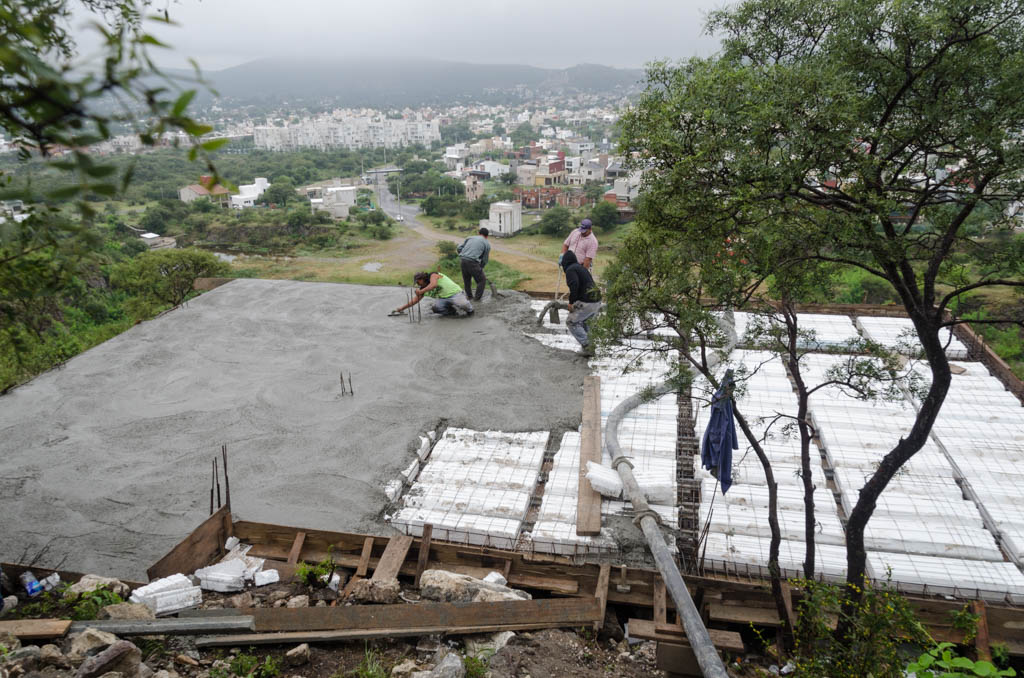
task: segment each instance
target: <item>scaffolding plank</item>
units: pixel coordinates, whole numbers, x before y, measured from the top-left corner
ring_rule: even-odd
[[[409,550],[414,540],[411,536],[401,535],[390,538],[384,552],[377,564],[372,577],[372,581],[387,581],[397,578]]]
[[[63,637],[67,632],[72,622],[68,620],[46,619],[25,619],[10,621],[0,621],[0,633],[10,633],[22,640],[42,640]]]
[[[594,536],[600,534],[601,522],[601,495],[593,488],[586,477],[587,461],[601,464],[601,429],[600,376],[585,376],[584,381],[583,406],[577,506],[576,535],[581,536]]]

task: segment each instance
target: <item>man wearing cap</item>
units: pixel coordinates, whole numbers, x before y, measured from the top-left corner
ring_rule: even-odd
[[[596,255],[598,244],[597,238],[592,232],[592,223],[590,219],[583,219],[578,229],[574,229],[563,243],[562,255],[571,249],[574,253],[577,261],[589,271],[592,267],[593,260]],[[558,263],[561,263],[561,256]]]
[[[466,297],[479,302],[483,297],[486,279],[483,269],[488,263],[491,246],[488,241],[489,231],[486,227],[481,227],[478,235],[469,237],[457,248],[460,258],[460,262]],[[472,284],[475,279],[477,287],[475,298],[472,291]]]

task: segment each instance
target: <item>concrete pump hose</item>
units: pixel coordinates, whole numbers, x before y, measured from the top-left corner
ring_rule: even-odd
[[[565,310],[568,308],[568,303],[561,301],[555,300],[547,303],[542,309],[538,315],[536,324],[539,326],[543,325],[545,315],[546,315],[551,308],[555,308]]]
[[[632,465],[622,453],[618,438],[618,428],[625,415],[640,405],[660,396],[673,392],[676,388],[669,382],[663,382],[644,392],[635,394],[622,402],[611,412],[605,425],[604,438],[605,449],[613,460],[612,464],[622,479],[625,498],[632,504],[659,571],[682,619],[684,630],[705,678],[727,678],[728,674],[721,660],[659,528],[657,514],[651,509],[632,472]],[[722,354],[728,354],[738,341],[730,311],[719,323],[726,334],[727,340]],[[710,364],[712,368],[719,360],[718,355],[713,355]]]

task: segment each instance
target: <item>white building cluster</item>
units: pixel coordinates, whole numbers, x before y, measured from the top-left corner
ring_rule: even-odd
[[[275,126],[256,126],[253,131],[254,145],[258,148],[275,151],[286,151],[307,148],[322,150],[342,148],[349,149],[382,147],[395,148],[417,144],[428,146],[441,139],[439,121],[435,119],[428,120],[418,115],[400,119],[392,119],[379,115],[352,115],[336,112],[332,115],[308,119],[281,127]]]

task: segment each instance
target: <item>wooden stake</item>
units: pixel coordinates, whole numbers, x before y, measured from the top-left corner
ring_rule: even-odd
[[[418,555],[416,572],[414,580],[414,586],[419,589],[421,576],[427,565],[429,560],[429,555],[432,533],[432,524],[424,524],[422,533],[421,542]]]
[[[217,508],[221,508],[222,504],[221,499],[221,489],[220,482],[218,461],[216,457],[214,457],[214,471],[216,482],[216,486]]]
[[[222,447],[223,467],[224,471],[225,489],[226,503],[229,513],[231,510],[230,485],[228,475],[228,464],[226,443]]]
[[[212,464],[211,467],[211,476],[210,499],[210,515],[214,514],[214,493],[215,475],[215,471]]]

